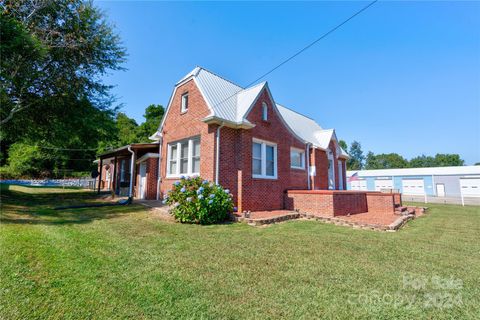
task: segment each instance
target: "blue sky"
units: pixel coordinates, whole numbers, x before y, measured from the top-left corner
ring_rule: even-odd
[[[266,78],[276,101],[313,118],[324,128],[335,128],[339,138],[348,141],[359,140],[365,153],[370,150],[376,153],[397,152],[408,158],[421,154],[458,153],[470,164],[480,161],[480,2],[447,2],[443,1],[405,2],[380,1],[344,26]],[[115,25],[128,51],[127,71],[111,73],[104,81],[116,86],[113,91],[126,114],[142,123],[144,107],[154,103],[166,106],[175,82],[198,64],[241,85],[245,85],[306,45],[368,3],[366,2],[246,2],[159,2],[104,1],[95,3],[106,12],[110,21]]]

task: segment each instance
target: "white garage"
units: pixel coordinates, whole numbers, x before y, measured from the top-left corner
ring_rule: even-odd
[[[361,190],[365,191],[368,190],[367,187],[367,181],[365,180],[354,180],[356,181],[351,181],[350,186],[351,184],[351,190]]]
[[[379,191],[387,189],[393,189],[393,183],[392,179],[376,179],[374,183],[375,183],[375,191]]]
[[[402,179],[402,183],[403,193],[406,194],[417,195],[421,195],[425,194],[425,190],[424,181],[423,179]]]
[[[463,197],[480,197],[480,178],[461,178],[459,179],[460,183],[461,193]]]

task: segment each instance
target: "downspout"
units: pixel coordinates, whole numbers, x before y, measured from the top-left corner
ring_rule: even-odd
[[[134,176],[133,178],[134,164],[134,160],[135,152],[132,150],[130,144],[127,149],[132,154],[131,156],[130,175],[129,195],[129,197],[130,201],[133,197],[133,182]]]
[[[158,162],[157,183],[157,191],[156,200],[159,200],[160,194],[161,175],[161,166],[162,152],[163,136],[160,132],[159,147],[159,158]]]
[[[224,122],[222,122],[220,126],[217,128],[216,137],[216,146],[217,144],[216,153],[216,159],[215,178],[215,184],[219,185],[219,167],[220,149],[220,131],[224,126]]]
[[[309,191],[311,189],[310,172],[310,143],[307,143],[306,146],[307,150],[306,154],[307,154],[306,160],[307,178],[307,187]]]

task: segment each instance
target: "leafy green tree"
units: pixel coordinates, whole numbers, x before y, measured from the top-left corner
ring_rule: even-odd
[[[9,149],[10,156],[8,162],[8,166],[11,174],[15,176],[49,176],[50,172],[45,168],[51,168],[54,161],[54,158],[48,152],[44,152],[38,145],[27,143],[18,142],[10,146],[10,151]]]
[[[128,145],[128,144],[137,143],[138,141],[137,131],[139,126],[134,119],[130,118],[124,113],[118,113],[116,120],[116,124],[118,132],[118,138],[119,146]]]
[[[367,160],[366,162],[365,169],[369,170],[374,169],[385,169],[400,168],[404,168],[408,167],[408,161],[400,155],[396,153],[382,154],[375,155],[370,151],[367,156]]]
[[[347,143],[343,140],[339,140],[338,143],[341,148],[346,152],[348,152],[348,147]]]
[[[347,170],[360,170],[363,168],[364,164],[365,157],[361,148],[361,144],[357,141],[353,141],[351,144],[349,151],[348,151],[350,158],[347,162]]]
[[[137,137],[138,135],[138,142],[146,143],[152,141],[148,138],[153,135],[157,130],[163,117],[165,111],[163,106],[159,105],[151,104],[146,108],[144,116],[145,120],[138,128]]]
[[[477,162],[473,165],[477,166],[480,166],[480,162]]]
[[[462,166],[465,164],[464,160],[460,158],[460,155],[456,154],[436,154],[435,157],[435,165],[439,167],[450,166]]]
[[[117,140],[115,117],[116,109],[111,107],[113,100],[109,92],[110,87],[100,80],[107,71],[121,69],[121,65],[125,58],[125,50],[103,15],[90,1],[72,0],[60,0],[58,1],[4,1],[0,3],[1,70],[0,79],[0,120],[1,164],[9,163],[11,168],[21,168],[15,164],[20,163],[25,156],[10,147],[18,144],[38,146],[38,153],[47,153],[53,161],[39,161],[44,166],[42,172],[53,172],[66,168],[70,170],[90,170],[96,151],[115,145]],[[39,174],[39,170],[25,170]]]
[[[436,166],[436,162],[434,157],[422,155],[423,156],[418,156],[414,158],[412,158],[409,162],[409,167],[415,168],[428,167],[434,167]]]
[[[45,105],[48,100],[59,100],[65,97],[86,98],[97,108],[101,109],[109,105],[110,97],[107,91],[110,87],[101,82],[101,76],[109,70],[118,70],[125,57],[125,50],[121,45],[119,39],[105,19],[101,11],[94,6],[91,1],[73,0],[43,1],[26,1],[8,0],[2,2],[1,24],[2,54],[1,65],[2,99],[1,124],[5,125],[20,111]]]

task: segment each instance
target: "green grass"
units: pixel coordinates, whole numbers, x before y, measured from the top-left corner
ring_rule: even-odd
[[[429,214],[408,223],[400,232],[388,233],[359,230],[312,221],[293,221],[258,229],[244,224],[229,224],[210,226],[185,225],[163,221],[141,206],[124,206],[54,211],[53,206],[99,201],[89,191],[1,186],[2,201],[0,235],[0,319],[113,319],[220,318],[225,319],[306,318],[398,318],[402,319],[475,318],[480,314],[480,211],[478,207],[462,207],[450,205],[430,205]],[[435,288],[430,281],[424,288],[403,287],[403,275],[429,281],[435,276],[444,279],[462,280],[459,288],[450,290]],[[457,298],[452,305],[426,304],[433,297],[445,302],[450,297]],[[384,300],[365,299],[376,295]],[[394,304],[391,297],[402,297]]]

